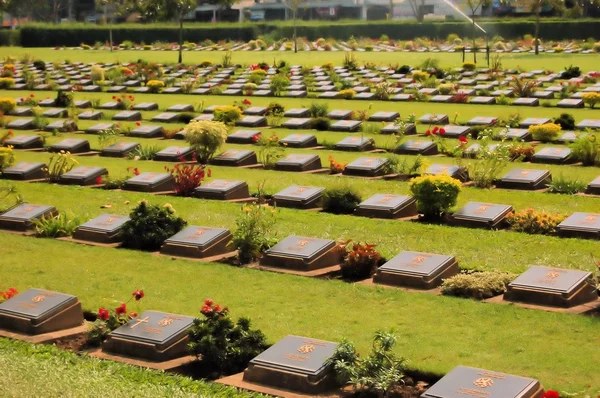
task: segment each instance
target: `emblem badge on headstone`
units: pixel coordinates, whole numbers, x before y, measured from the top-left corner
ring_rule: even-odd
[[[479,378],[473,382],[474,385],[478,387],[483,388],[491,387],[494,383],[492,379],[490,378]]]
[[[306,354],[311,353],[315,350],[315,346],[311,344],[305,344],[307,345],[303,345],[298,348],[297,351],[303,354]]]

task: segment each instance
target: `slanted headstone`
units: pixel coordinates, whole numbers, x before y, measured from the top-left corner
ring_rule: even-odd
[[[598,239],[600,236],[600,214],[580,212],[575,212],[559,224],[556,228],[561,236],[576,237],[591,238]]]
[[[349,120],[351,117],[353,112],[350,110],[333,110],[328,113],[327,117],[333,120]]]
[[[237,127],[238,126],[247,127],[266,127],[267,125],[267,121],[266,117],[262,116],[245,116],[236,122]]]
[[[266,107],[258,106],[253,106],[246,109],[245,109],[243,113],[244,115],[257,116],[263,116],[267,113],[267,109]]]
[[[493,96],[477,96],[472,98],[469,102],[471,104],[493,104],[496,102],[496,98]]]
[[[457,261],[454,256],[450,256],[435,254],[407,251],[403,251],[377,269],[373,279],[375,283],[397,286],[418,288],[421,289],[431,289],[440,285],[444,279],[457,274],[459,270]]]
[[[452,96],[450,95],[436,95],[429,98],[429,102],[436,103],[448,103],[452,100]]]
[[[133,105],[132,109],[134,110],[143,111],[153,111],[158,110],[158,104],[153,102],[142,102],[144,103],[140,103]]]
[[[335,249],[336,245],[333,240],[294,236],[289,236],[278,243],[266,251],[260,261],[260,264],[280,268],[286,268],[305,272],[323,268],[327,268],[339,264],[340,260],[339,254]]]
[[[79,185],[84,186],[91,185],[95,185],[99,184],[98,179],[104,175],[108,175],[108,171],[102,167],[81,166],[73,169],[63,174],[60,178],[58,182],[59,184],[72,185]]]
[[[35,180],[41,179],[45,177],[44,169],[47,167],[46,164],[38,162],[20,162],[15,165],[7,168],[2,171],[2,177],[7,179],[24,181]]]
[[[123,111],[118,113],[113,116],[112,120],[123,121],[138,121],[142,120],[142,116],[141,112],[137,111]]]
[[[186,356],[188,352],[187,345],[189,340],[188,333],[194,318],[185,316],[155,311],[146,311],[110,333],[102,347],[102,351],[127,357],[140,358],[155,362],[162,362]]]
[[[600,119],[584,119],[576,125],[577,130],[578,129],[600,129]]]
[[[159,114],[152,117],[151,121],[155,122],[168,123],[175,123],[179,122],[181,116],[177,113],[169,112],[164,112]]]
[[[182,88],[180,87],[169,87],[162,90],[163,95],[164,94],[177,94],[182,93]]]
[[[115,101],[112,101],[105,103],[98,106],[99,109],[108,110],[116,110],[119,108],[120,104],[120,103]]]
[[[432,141],[428,141],[408,140],[399,146],[396,151],[399,154],[411,154],[418,155],[416,154],[427,155],[434,155],[438,153],[438,149],[436,144]]]
[[[165,111],[170,112],[193,112],[194,110],[194,106],[190,104],[176,104],[171,106]]]
[[[33,116],[33,111],[31,108],[27,107],[17,107],[8,113],[11,114],[9,115],[20,117],[29,116]]]
[[[115,127],[115,123],[101,123],[94,125],[86,129],[86,133],[89,134],[99,134],[106,130],[109,130]]]
[[[161,254],[185,257],[198,258],[203,258],[222,255],[231,251],[227,246],[233,236],[228,229],[193,226],[188,226],[177,234],[167,239],[161,247]]]
[[[560,108],[582,108],[584,107],[584,103],[582,99],[563,99],[557,103],[556,106]]]
[[[335,378],[332,366],[327,361],[333,354],[338,345],[335,343],[303,337],[289,335],[250,361],[248,368],[244,372],[243,381],[247,383],[255,383],[306,394],[318,394],[335,387]]]
[[[448,175],[453,178],[457,179],[464,182],[468,179],[467,173],[466,169],[456,165],[432,164],[426,169],[424,174],[429,175]]]
[[[89,141],[81,139],[68,138],[56,143],[49,147],[49,152],[54,152],[67,151],[73,154],[78,153],[84,153],[90,151],[90,146]]]
[[[330,126],[330,130],[333,131],[351,132],[355,132],[359,130],[362,124],[362,122],[357,120],[339,120]]]
[[[598,295],[595,288],[590,282],[593,278],[592,273],[578,270],[564,269],[541,266],[532,266],[508,285],[507,290],[504,294],[504,300],[516,301],[547,306],[554,306],[567,308],[593,301],[598,300]]]
[[[210,160],[210,163],[217,165],[224,166],[231,166],[235,167],[248,166],[257,164],[257,157],[255,152],[250,150],[228,150]]]
[[[381,129],[380,134],[398,134],[400,131],[401,126],[397,125],[393,123],[390,123]],[[413,135],[417,133],[417,130],[415,125],[411,123],[406,123],[403,127],[404,131],[404,135]]]
[[[462,366],[457,366],[420,396],[423,398],[460,398],[464,397],[491,398],[540,398],[544,391],[538,380],[480,369]]]
[[[43,143],[41,137],[38,135],[20,135],[9,139],[5,141],[5,145],[11,146],[15,149],[26,149],[43,148]]]
[[[472,126],[489,126],[494,124],[498,122],[498,118],[494,117],[475,117],[467,122],[467,125]]]
[[[591,182],[587,185],[586,192],[588,194],[596,195],[600,195],[600,177],[597,177]]]
[[[368,120],[371,121],[386,122],[390,122],[394,121],[400,117],[400,114],[397,112],[377,112],[370,116]]]
[[[311,123],[311,119],[307,118],[293,118],[283,122],[282,125],[283,128],[294,129],[302,129],[309,128]]]
[[[109,214],[103,214],[77,227],[73,233],[73,239],[98,243],[107,244],[115,243],[120,241],[119,234],[125,223],[130,220],[128,216]]]
[[[465,137],[471,130],[472,129],[468,126],[452,125],[447,125],[443,127],[443,128],[445,132],[442,136],[446,138],[454,138]]]
[[[292,134],[280,140],[280,142],[288,147],[293,148],[308,148],[317,146],[317,139],[315,135],[309,134]]]
[[[549,123],[551,123],[552,120],[549,118],[526,118],[520,122],[520,127],[523,128],[527,128],[531,126],[539,125]]]
[[[508,214],[513,210],[512,206],[508,205],[477,202],[468,202],[465,206],[460,209],[451,216],[452,223],[462,226],[486,228],[499,228]]]
[[[504,130],[499,133],[500,138],[505,137],[507,137],[505,138],[511,140],[515,139],[521,141],[530,141],[532,140],[532,136],[528,129],[526,128],[522,129],[514,128],[509,128],[508,130]]]
[[[85,111],[79,114],[78,118],[82,120],[98,120],[102,118],[103,116],[103,112],[94,110],[88,110],[90,111]]]
[[[205,183],[194,189],[194,196],[203,199],[226,200],[246,199],[250,197],[248,184],[244,181],[216,179]]]
[[[174,191],[175,187],[175,181],[173,176],[168,173],[162,173],[144,172],[126,181],[123,189],[132,191],[147,192],[167,192]]]
[[[531,106],[535,107],[539,106],[539,99],[537,98],[528,98],[522,97],[514,100],[511,105],[516,106]]]
[[[413,197],[404,195],[382,194],[375,194],[366,200],[360,203],[354,212],[354,215],[375,218],[394,219],[398,218],[413,217],[417,215],[416,201]]]
[[[131,152],[138,148],[140,144],[133,142],[118,142],[105,148],[101,152],[101,156],[110,157],[125,157]]]
[[[318,155],[308,154],[290,154],[278,160],[275,165],[275,169],[283,171],[304,172],[314,170],[322,169],[321,160]]]
[[[316,187],[292,185],[277,193],[273,197],[275,204],[280,207],[287,207],[305,209],[319,207],[324,188]]]
[[[536,163],[557,164],[563,164],[567,163],[571,161],[571,149],[567,148],[546,147],[535,153],[532,158],[532,162]]]
[[[372,138],[364,137],[347,137],[335,144],[335,149],[339,150],[354,151],[366,151],[371,150],[375,148],[374,141]]]
[[[308,108],[293,108],[288,110],[284,112],[284,117],[295,118],[303,118],[308,116],[310,111]]]
[[[55,215],[58,211],[52,206],[22,203],[0,215],[0,229],[14,230],[19,231],[26,231],[34,227],[34,220],[38,220],[42,218]]]
[[[350,163],[346,166],[343,172],[344,175],[349,175],[366,177],[370,177],[381,176],[387,173],[387,165],[389,160],[385,158],[365,157],[361,157]]]
[[[170,146],[156,153],[154,160],[158,161],[162,161],[177,162],[182,161],[191,160],[194,152],[190,147]]]
[[[60,132],[72,132],[78,130],[77,124],[72,120],[67,119],[65,120],[60,120],[49,123],[45,128],[44,126],[44,131],[53,132],[55,131]]]
[[[66,117],[68,113],[66,109],[56,108],[53,108],[43,111],[42,115],[43,117],[54,118],[59,118]]]
[[[142,125],[144,126],[139,126],[132,130],[128,135],[131,137],[150,138],[154,138],[163,136],[164,128],[160,126]]]
[[[61,293],[34,288],[27,290],[0,304],[0,328],[28,335],[38,335],[56,332],[81,326],[84,322],[82,307],[77,297]]]
[[[7,129],[24,130],[30,130],[34,128],[34,123],[33,119],[27,118],[19,118],[21,119],[11,120],[6,126]]]
[[[581,134],[576,132],[570,131],[566,131],[568,132],[564,132],[561,136],[556,139],[556,142],[564,144],[575,142],[576,140],[585,136],[585,134]]]
[[[449,119],[447,115],[443,114],[427,114],[422,116],[418,121],[422,124],[449,124]]]
[[[553,179],[549,170],[527,169],[513,169],[496,182],[496,186],[499,188],[513,189],[530,190],[537,190],[546,188],[548,184],[550,184]]]
[[[262,133],[258,130],[237,130],[227,136],[226,141],[228,143],[246,144],[250,144],[254,143],[258,140]]]

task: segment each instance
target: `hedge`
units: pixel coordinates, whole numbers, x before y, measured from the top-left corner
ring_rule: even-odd
[[[395,40],[409,40],[417,37],[446,38],[449,34],[454,33],[467,38],[471,32],[471,25],[463,22],[427,22],[419,24],[415,22],[391,21],[364,22],[357,21],[339,23],[298,23],[298,35],[313,40],[320,38],[333,38],[347,40],[350,36],[379,38],[383,33]],[[21,27],[21,46],[30,47],[77,46],[83,43],[90,44],[107,41],[108,36],[108,26],[75,24],[71,25],[55,25],[33,24]],[[270,34],[276,37],[292,37],[293,28],[288,23],[253,23],[207,24],[189,23],[184,26],[184,41],[199,42],[206,39],[216,41],[228,39],[246,41],[254,39],[259,35]],[[128,40],[138,43],[144,42],[150,44],[157,41],[174,42],[178,41],[178,27],[174,24],[155,24],[141,25],[117,25],[113,27],[113,42],[118,43]],[[597,36],[600,31],[600,20],[564,20],[551,19],[542,21],[540,37],[545,40],[582,39]],[[527,34],[533,34],[535,29],[535,21],[526,19],[507,19],[481,22],[480,25],[492,36],[499,35],[506,39],[519,38]]]
[[[19,46],[20,44],[20,31],[16,30],[0,30],[0,46]]]

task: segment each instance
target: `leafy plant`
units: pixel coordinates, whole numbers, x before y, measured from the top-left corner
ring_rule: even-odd
[[[571,114],[567,113],[561,113],[559,117],[554,119],[554,123],[560,125],[562,130],[571,130],[575,129],[575,120],[573,116]]]
[[[49,215],[33,221],[37,236],[45,238],[54,238],[71,236],[73,232],[83,221],[78,217],[72,217],[65,212],[61,212],[55,216]]]
[[[117,140],[121,132],[117,126],[113,126],[113,127],[100,131],[98,135],[98,144],[101,149],[105,148],[114,144]]]
[[[309,108],[309,114],[311,118],[322,118],[326,117],[329,111],[329,108],[328,103],[324,102],[322,103],[312,103]]]
[[[175,191],[178,196],[192,196],[196,188],[200,186],[205,177],[211,175],[211,170],[206,171],[205,165],[199,164],[192,164],[184,163],[182,164],[177,164],[171,168],[165,165],[165,170],[173,176],[175,180]]]
[[[127,154],[129,159],[138,160],[153,160],[156,156],[156,155],[162,148],[156,145],[140,145]]]
[[[474,71],[476,68],[476,64],[473,62],[464,62],[462,66],[465,71]]]
[[[226,125],[221,122],[199,120],[190,122],[184,129],[186,143],[190,144],[190,148],[195,151],[197,161],[203,164],[207,164],[209,160],[213,157],[216,152],[226,141],[228,131]]]
[[[528,80],[519,78],[515,78],[515,79],[511,87],[514,91],[516,96],[525,98],[527,97],[531,97],[536,88],[536,83],[532,80]]]
[[[571,155],[576,161],[580,162],[585,166],[591,166],[600,165],[600,146],[597,140],[597,136],[591,133],[581,137],[576,140],[570,145],[571,151]]]
[[[16,205],[17,205],[23,202],[23,198],[18,192],[15,186],[2,182],[0,185],[0,213],[4,212]]]
[[[259,146],[257,153],[257,158],[260,163],[262,163],[265,169],[272,169],[275,165],[275,163],[285,155],[285,148],[282,146],[276,133],[272,133],[270,136],[266,137],[263,135],[258,136],[256,142]]]
[[[150,93],[158,93],[160,92],[163,87],[164,89],[165,84],[163,81],[159,80],[151,80],[146,83],[146,87],[148,87]]]
[[[594,109],[597,103],[600,103],[600,93],[592,92],[587,92],[589,93],[584,93],[582,98],[584,103],[589,106],[590,109]]]
[[[380,330],[375,333],[371,352],[367,358],[361,358],[354,345],[345,339],[341,341],[326,365],[333,366],[337,381],[342,385],[351,384],[356,392],[365,390],[380,397],[388,397],[396,387],[402,384],[408,360],[402,357],[397,357],[393,350],[397,340],[392,331],[386,332]]]
[[[2,97],[4,98],[0,98],[0,112],[3,114],[7,114],[16,108],[16,101],[12,98],[6,97]]]
[[[278,97],[281,96],[290,84],[289,80],[286,76],[279,74],[271,78],[270,89],[274,96]]]
[[[258,258],[263,252],[275,244],[276,240],[272,233],[272,229],[276,222],[275,209],[265,205],[258,204],[242,205],[241,213],[236,220],[236,229],[233,233],[233,237],[229,245],[238,251],[238,259],[241,264],[247,264]]]
[[[202,366],[212,371],[215,378],[224,375],[234,374],[243,371],[251,360],[268,348],[265,335],[258,329],[252,330],[250,319],[246,318],[240,318],[235,323],[230,317],[228,308],[215,304],[212,300],[206,299],[201,309],[202,319],[195,318],[189,332],[189,339],[188,348],[190,353],[198,358]]]
[[[348,71],[353,71],[358,69],[358,61],[354,53],[349,51],[345,53],[343,61],[343,66],[344,68],[350,70]]]
[[[411,192],[417,203],[418,211],[423,214],[424,218],[430,220],[438,220],[455,205],[461,189],[461,182],[449,176],[445,175],[426,175],[414,178],[410,181],[409,186]]]
[[[0,303],[1,303],[14,297],[19,293],[16,288],[10,287],[12,288],[9,288],[5,291],[0,291]]]
[[[329,119],[325,117],[319,117],[311,119],[311,127],[317,130],[318,131],[325,131],[329,130],[331,123],[330,119]]]
[[[564,175],[559,175],[558,177],[554,176],[552,182],[548,186],[548,191],[546,191],[550,193],[563,194],[574,194],[585,191],[587,184],[586,182],[576,179],[573,180],[563,176]]]
[[[561,130],[561,126],[557,124],[551,123],[545,123],[545,124],[530,126],[528,129],[534,140],[545,142],[549,142],[553,141],[557,139]]]
[[[330,173],[333,174],[338,174],[343,172],[347,165],[347,163],[343,163],[335,161],[332,155],[328,159],[330,163]]]
[[[555,228],[559,224],[567,217],[563,215],[544,213],[546,212],[537,212],[532,209],[528,209],[518,212],[512,212],[507,216],[506,220],[509,225],[511,230],[519,232],[524,232],[530,234],[540,234],[547,235],[556,232]]]
[[[502,294],[506,292],[508,284],[512,282],[516,277],[516,275],[508,273],[496,271],[487,271],[483,272],[469,271],[465,271],[461,273],[443,280],[441,287],[441,293],[445,295],[468,298],[472,298],[480,300],[487,299]]]
[[[356,95],[356,91],[351,89],[345,89],[338,92],[338,97],[342,99],[353,99]]]
[[[221,122],[228,126],[234,125],[237,121],[241,119],[242,115],[242,112],[240,108],[236,106],[224,106],[215,108],[214,113],[214,121]]]
[[[145,295],[144,290],[136,289],[132,294],[130,298],[127,302],[122,303],[113,310],[110,310],[103,307],[100,307],[97,313],[97,318],[90,327],[86,335],[87,339],[87,345],[92,346],[97,346],[107,339],[110,332],[125,324],[138,316],[139,308],[139,303],[137,312],[134,311],[128,312],[127,305],[133,298],[138,303]]]
[[[14,164],[15,158],[14,152],[12,147],[0,147],[0,177],[2,174],[2,170],[8,167],[9,167]],[[2,142],[2,140],[0,140],[0,145]]]
[[[323,211],[335,214],[352,214],[357,206],[361,203],[362,199],[360,194],[355,189],[350,186],[341,186],[337,187],[329,187],[323,192],[322,199],[322,203]]]
[[[120,233],[123,247],[133,249],[147,251],[157,251],[165,240],[182,230],[187,223],[182,219],[175,215],[175,211],[169,203],[162,206],[148,204],[147,200],[142,200],[130,214],[130,220],[125,223]]]
[[[49,182],[54,183],[58,181],[63,174],[68,172],[72,170],[75,166],[79,164],[77,160],[73,156],[70,152],[61,151],[51,155],[48,162],[48,166],[43,169],[45,173],[45,179]]]
[[[567,79],[575,78],[581,76],[581,71],[579,67],[577,66],[570,65],[569,67],[564,67],[565,71],[562,74],[562,78]]]
[[[373,276],[381,259],[379,252],[375,249],[376,245],[363,242],[358,242],[347,241],[343,242],[339,242],[336,248],[341,258],[341,265],[340,263],[342,277],[347,280],[361,280]]]

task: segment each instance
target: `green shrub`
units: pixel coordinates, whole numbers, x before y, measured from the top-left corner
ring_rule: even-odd
[[[594,109],[596,105],[596,104],[600,102],[600,93],[594,92],[587,92],[589,93],[584,93],[582,98],[584,103],[589,106],[590,109]]]
[[[579,179],[572,180],[561,175],[557,177],[555,176],[552,181],[548,186],[548,193],[565,194],[574,194],[585,191],[587,184]]]
[[[581,71],[579,67],[577,66],[569,65],[571,66],[563,68],[566,70],[562,73],[562,78],[567,79],[575,78],[581,76]]]
[[[517,232],[524,232],[530,234],[541,234],[546,235],[553,234],[557,225],[561,223],[566,217],[562,215],[545,213],[546,212],[537,212],[532,209],[528,209],[518,212],[513,212],[508,215],[506,219],[507,223],[510,225],[510,229]]]
[[[236,106],[223,106],[215,108],[214,113],[214,121],[221,122],[229,126],[235,125],[236,122],[242,118],[242,112],[240,108]]]
[[[532,136],[534,140],[545,142],[549,142],[553,141],[557,139],[561,130],[561,126],[557,124],[551,123],[546,123],[546,124],[530,126],[528,129]]]
[[[476,68],[476,64],[473,62],[464,62],[462,66],[465,71],[474,71]]]
[[[441,95],[447,95],[451,94],[454,90],[454,85],[450,83],[446,83],[438,86],[438,90]]]
[[[351,89],[347,89],[339,91],[338,96],[339,98],[344,99],[353,99],[356,95],[356,91]]]
[[[37,236],[45,238],[54,238],[71,236],[74,230],[82,223],[80,218],[75,216],[75,217],[69,215],[65,212],[61,212],[54,216],[50,215],[34,221],[35,228]]]
[[[352,214],[357,206],[363,201],[359,193],[353,188],[349,186],[344,186],[342,187],[334,187],[328,188],[323,192],[322,203],[323,211],[335,214]]]
[[[239,318],[235,324],[229,315],[229,309],[216,304],[211,300],[207,299],[201,309],[202,319],[195,318],[189,332],[189,339],[188,348],[190,353],[198,358],[202,367],[209,369],[213,372],[212,377],[216,379],[220,376],[233,374],[243,371],[251,360],[268,348],[265,335],[258,329],[252,330],[250,319],[246,318]]]
[[[165,240],[182,230],[187,223],[182,219],[176,216],[173,208],[169,203],[162,206],[148,204],[147,200],[141,200],[138,205],[130,214],[130,220],[125,223],[120,233],[120,237],[122,240],[122,247],[139,250],[148,251],[158,251]]]
[[[224,123],[212,121],[199,121],[191,121],[184,129],[186,143],[190,144],[190,148],[195,151],[197,159],[199,163],[206,164],[213,157],[216,152],[226,141],[228,130]]]
[[[600,165],[600,147],[595,134],[589,134],[579,138],[570,145],[572,158],[586,166],[591,166]]]
[[[497,271],[475,272],[471,272],[467,271],[443,280],[441,287],[442,294],[452,296],[467,298],[472,298],[480,300],[487,299],[505,293],[507,289],[508,284],[512,282],[516,277],[516,275]]]
[[[0,89],[7,89],[12,88],[15,84],[15,79],[11,77],[4,77],[0,78]]]
[[[7,114],[16,108],[16,101],[12,98],[6,97],[2,97],[4,98],[0,98],[0,113],[5,114]],[[13,78],[13,82],[14,84],[14,80]]]
[[[329,119],[325,117],[318,117],[311,120],[311,127],[319,131],[325,131],[329,130],[331,123],[330,119]]]
[[[326,117],[329,111],[329,107],[327,102],[322,102],[324,103],[312,103],[309,108],[309,114],[311,118],[315,118]]]
[[[571,114],[567,113],[561,113],[559,117],[554,119],[554,123],[560,125],[562,130],[571,130],[575,129],[575,120],[573,116]]]
[[[283,91],[284,91],[289,87],[290,83],[289,79],[286,76],[279,74],[271,78],[270,89],[273,94],[273,95],[277,97],[282,95]]]
[[[233,237],[229,245],[238,251],[238,258],[241,264],[246,264],[256,259],[266,250],[275,244],[276,240],[272,233],[272,229],[276,222],[275,211],[273,208],[259,204],[253,204],[242,206],[240,215],[236,220],[236,229],[233,233]]]
[[[140,145],[132,151],[128,153],[128,158],[136,160],[152,160],[156,157],[156,153],[157,153],[163,149],[156,145]]]
[[[419,82],[426,81],[430,76],[428,72],[422,71],[416,71],[412,73],[412,78],[415,82]]]
[[[423,214],[425,219],[438,220],[455,205],[461,189],[461,182],[447,175],[424,175],[411,180],[409,184],[410,191],[417,202],[418,211]]]

